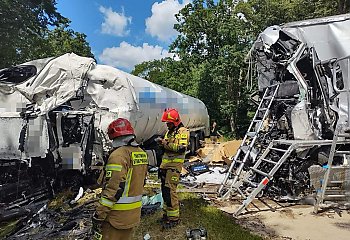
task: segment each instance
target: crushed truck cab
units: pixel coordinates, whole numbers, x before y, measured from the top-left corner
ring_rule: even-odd
[[[74,182],[84,178],[92,179],[90,174],[102,167],[111,145],[106,133],[108,124],[119,117],[127,119],[131,122],[139,143],[155,158],[159,158],[158,144],[153,140],[166,132],[166,125],[160,121],[165,108],[175,108],[179,110],[183,124],[191,131],[192,152],[199,148],[199,141],[209,134],[209,116],[205,105],[199,100],[153,83],[109,66],[96,64],[93,59],[79,56],[71,53],[59,57],[35,60],[13,67],[0,70],[0,190],[10,193],[18,187],[25,192],[29,192],[33,179],[54,179],[54,184],[64,185],[68,182]],[[43,181],[37,181],[39,186],[48,185]],[[23,184],[15,184],[18,178],[23,180]],[[1,194],[0,201],[4,200]]]

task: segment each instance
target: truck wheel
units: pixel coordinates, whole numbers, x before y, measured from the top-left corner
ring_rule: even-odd
[[[190,153],[191,155],[195,155],[196,147],[196,138],[193,136],[191,136],[190,139]]]
[[[196,146],[195,147],[197,151],[200,147],[201,149],[200,138],[200,134],[196,134],[195,140]]]

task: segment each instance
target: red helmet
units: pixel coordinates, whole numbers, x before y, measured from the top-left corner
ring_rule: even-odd
[[[177,126],[181,123],[180,116],[177,110],[175,109],[168,109],[164,111],[163,114],[162,118],[162,122],[170,122],[174,123],[175,126]]]
[[[126,119],[122,118],[117,118],[119,119],[115,120],[109,124],[107,131],[108,135],[111,140],[117,137],[121,136],[130,135],[134,135],[134,130],[132,127],[130,122]]]

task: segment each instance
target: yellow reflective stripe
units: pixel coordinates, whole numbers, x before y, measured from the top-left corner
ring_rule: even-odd
[[[171,148],[175,151],[179,150],[178,149],[178,144],[174,143],[171,143],[169,144]]]
[[[139,196],[125,197],[121,197],[117,202],[117,204],[119,204],[132,203],[137,202],[142,200],[142,195],[137,195]]]
[[[148,158],[146,153],[144,152],[132,152],[132,157],[131,155],[133,165],[139,165],[148,164]]]
[[[187,140],[181,140],[180,139],[179,144],[185,144],[186,145],[187,144]]]
[[[103,235],[100,233],[95,231],[94,234],[93,239],[96,240],[102,240]]]
[[[106,207],[112,208],[115,203],[116,202],[110,201],[110,200],[103,197],[101,197],[99,202],[101,202],[99,203],[103,205],[104,206],[108,206]]]
[[[140,208],[142,205],[142,201],[141,201],[139,196],[134,196],[136,197],[130,197],[130,199],[122,199],[122,201],[120,202],[129,202],[126,200],[134,201],[136,201],[135,202],[125,203],[118,203],[119,201],[116,203],[105,198],[101,197],[100,202],[102,205],[108,207],[112,209],[110,210],[131,210],[136,208]],[[137,201],[134,200],[139,200]]]
[[[134,203],[118,204],[118,203],[113,205],[112,210],[130,210],[134,209],[139,208],[142,206],[142,201],[139,201]]]
[[[125,187],[122,195],[123,197],[127,197],[129,192],[130,185],[133,171],[133,168],[130,168],[128,171],[126,180],[125,185]]]
[[[170,178],[172,179],[170,180],[174,181],[178,181],[178,178],[175,176],[174,176]]]
[[[107,170],[114,171],[121,171],[122,169],[122,165],[118,164],[107,164],[105,169]]]
[[[169,137],[168,138],[168,133],[167,131],[164,137],[164,139],[168,139]]]
[[[163,159],[162,162],[165,163],[184,163],[184,159],[178,158],[174,158],[176,159]]]
[[[179,209],[171,211],[167,210],[167,216],[171,217],[175,217],[179,216]]]
[[[187,136],[189,135],[185,134],[181,134],[181,138],[186,139],[187,139]]]

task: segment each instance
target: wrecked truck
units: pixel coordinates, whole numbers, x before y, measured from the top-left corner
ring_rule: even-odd
[[[349,129],[350,123],[350,14],[341,15],[289,23],[279,26],[270,26],[259,35],[250,52],[247,59],[250,64],[249,75],[254,78],[250,80],[258,85],[258,91],[252,95],[252,100],[256,103],[257,109],[255,114],[239,149],[234,157],[219,191],[220,196],[227,197],[231,195],[237,195],[244,199],[242,204],[234,214],[239,215],[256,197],[269,196],[274,199],[296,200],[319,191],[319,183],[324,177],[316,179],[315,174],[323,172],[329,167],[328,162],[333,141],[336,151],[333,164],[341,166],[342,176],[336,182],[341,185],[339,189],[341,193],[334,194],[335,198],[350,203],[350,174],[348,162],[350,155],[350,142],[348,138],[340,137],[334,140],[335,129]]]
[[[160,121],[165,108],[175,108],[179,110],[183,124],[190,130],[190,149],[192,153],[200,147],[200,140],[209,135],[209,116],[205,105],[199,100],[153,83],[109,66],[96,64],[93,59],[83,57],[70,53],[59,57],[35,60],[12,67],[0,70],[0,202],[8,202],[18,198],[27,199],[47,193],[48,185],[51,192],[55,189],[66,186],[79,185],[84,181],[93,181],[103,165],[111,145],[106,133],[107,126],[113,120],[119,117],[126,118],[132,123],[138,141],[154,161],[159,160],[161,153],[154,139],[166,132],[166,125]]]

